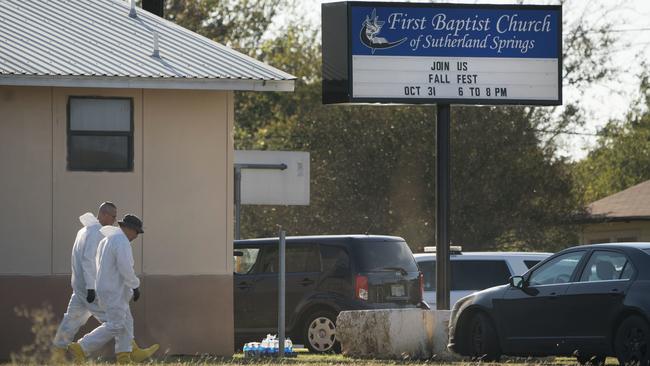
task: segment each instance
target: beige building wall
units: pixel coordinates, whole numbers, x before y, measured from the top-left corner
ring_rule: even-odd
[[[53,152],[53,169],[54,175],[53,194],[53,234],[54,274],[70,274],[70,255],[76,234],[81,227],[78,217],[83,213],[90,211],[96,214],[98,203],[106,200],[114,202],[118,208],[118,218],[128,212],[143,217],[142,197],[143,167],[142,91],[135,89],[89,89],[53,88],[54,147]],[[134,136],[134,168],[132,172],[88,172],[67,170],[67,103],[70,96],[128,97],[133,99]],[[136,272],[142,273],[142,236],[133,243],[133,249]]]
[[[146,218],[145,251],[144,269],[147,274],[185,275],[232,274],[232,173],[232,145],[231,141],[232,115],[229,105],[233,96],[228,92],[194,91],[145,90],[144,129],[144,214]]]
[[[581,244],[590,244],[606,242],[618,242],[627,241],[650,242],[650,221],[633,221],[629,222],[614,222],[591,224],[583,225],[580,237]]]
[[[0,200],[3,209],[0,224],[0,292],[13,295],[0,297],[0,324],[13,331],[0,334],[0,361],[33,340],[29,320],[15,316],[15,307],[39,308],[46,304],[51,305],[57,322],[62,316],[70,294],[70,253],[77,230],[81,227],[77,217],[85,211],[96,211],[98,202],[109,199],[117,204],[119,217],[129,212],[142,216],[145,232],[133,245],[137,271],[140,275],[142,299],[132,305],[137,337],[144,345],[159,341],[162,349],[171,354],[203,354],[232,355],[234,343],[232,256],[233,190],[233,96],[232,92],[117,89],[0,87]],[[134,172],[67,172],[67,104],[69,96],[116,96],[134,98]]]
[[[0,86],[0,205],[2,209],[0,217],[0,274],[39,275],[51,273],[52,267],[52,93],[50,88],[18,87],[10,87]],[[5,293],[3,297],[9,296]]]

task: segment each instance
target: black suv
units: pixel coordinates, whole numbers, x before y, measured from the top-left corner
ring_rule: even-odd
[[[404,239],[397,237],[369,235],[347,235],[343,236],[320,236],[286,237],[286,320],[287,334],[294,342],[303,343],[313,352],[338,351],[340,346],[336,340],[336,319],[339,311],[370,309],[427,306],[422,301],[422,278],[410,249]],[[237,344],[258,339],[268,333],[276,333],[278,306],[278,238],[235,241],[234,289],[235,307],[235,330]]]

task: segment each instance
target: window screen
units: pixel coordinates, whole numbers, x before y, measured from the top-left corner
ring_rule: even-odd
[[[132,112],[133,106],[131,98],[104,98],[70,97],[68,108],[68,170],[75,171],[133,171],[133,123]]]

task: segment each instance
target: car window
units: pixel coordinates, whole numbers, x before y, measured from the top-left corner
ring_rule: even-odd
[[[557,284],[566,283],[570,281],[572,275],[581,259],[584,255],[586,251],[575,251],[558,256],[547,262],[533,272],[528,280],[530,286]]]
[[[374,242],[363,241],[354,243],[353,248],[356,261],[358,266],[358,270],[362,272],[379,271],[389,268],[401,268],[408,272],[417,272],[418,268],[412,253],[406,242],[402,241],[380,241]]]
[[[511,275],[508,265],[504,260],[460,260],[451,262],[451,290],[479,290],[508,283],[508,280]]]
[[[480,290],[499,285],[506,284],[511,274],[507,263],[503,260],[453,260],[451,263],[451,291],[476,290]],[[424,287],[425,291],[436,291],[436,261],[423,261],[418,263],[424,277]]]
[[[240,252],[244,255],[240,256],[234,256],[234,272],[237,274],[246,274],[250,273],[258,257],[260,250],[259,248],[236,248],[235,250]]]
[[[530,269],[536,265],[541,261],[539,260],[524,260],[524,263],[528,269]]]
[[[583,282],[602,281],[626,279],[630,279],[634,273],[634,269],[632,264],[624,254],[615,252],[605,251],[594,251],[590,258],[581,275],[580,281]]]
[[[349,256],[347,252],[344,248],[339,247],[330,245],[321,245],[320,249],[322,265],[322,270],[324,273],[339,272],[348,271],[350,268],[350,261]]]
[[[320,254],[317,245],[313,245],[287,246],[286,268],[287,272],[321,272]]]
[[[420,270],[423,274],[424,284],[424,291],[436,291],[436,261],[422,261],[417,263]]]
[[[320,272],[321,268],[320,263],[320,255],[317,245],[287,245],[286,250],[286,273],[307,272]],[[277,246],[270,246],[264,249],[259,265],[256,269],[256,273],[277,273],[279,265],[278,258],[278,250]]]

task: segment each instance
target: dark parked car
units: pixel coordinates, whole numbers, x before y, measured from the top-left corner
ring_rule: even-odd
[[[606,356],[616,356],[621,364],[648,364],[650,337],[649,323],[650,307],[650,243],[627,243],[579,246],[567,249],[552,256],[537,265],[522,276],[515,276],[510,279],[510,284],[491,288],[463,298],[456,303],[451,315],[449,349],[463,355],[482,357],[486,360],[497,360],[501,354],[526,356],[575,355],[580,363],[602,363]]]
[[[322,236],[286,237],[286,323],[287,334],[294,342],[303,343],[313,352],[339,351],[339,345],[336,341],[336,318],[340,311],[351,310],[405,307],[415,307],[422,304],[422,279],[411,251],[404,239],[397,237],[366,235],[351,235],[347,236]],[[236,340],[239,346],[245,341],[256,340],[268,333],[276,333],[277,328],[278,256],[278,238],[235,241],[235,265],[234,284]]]

